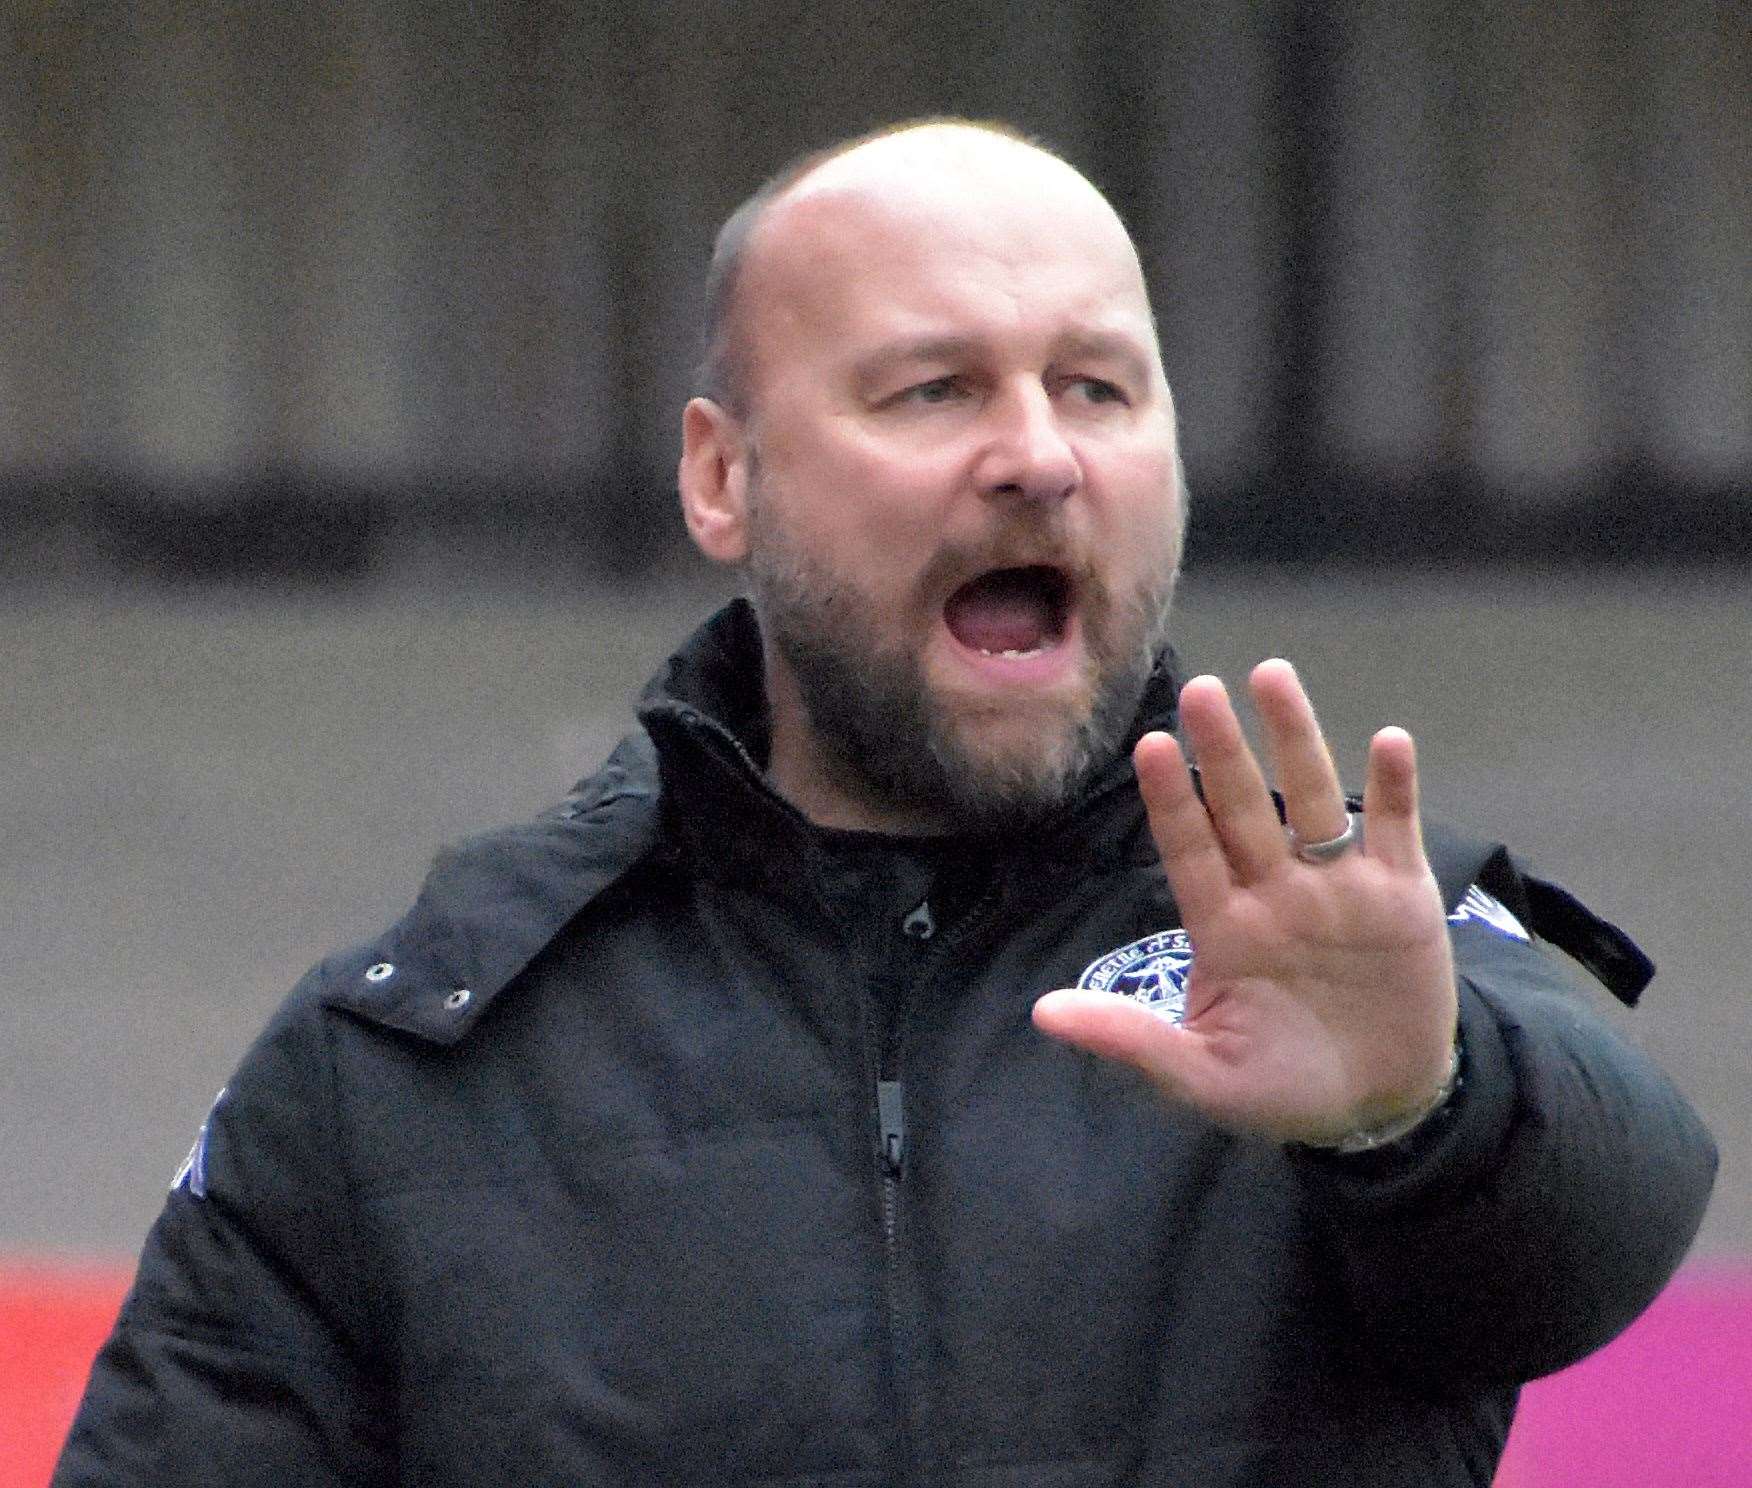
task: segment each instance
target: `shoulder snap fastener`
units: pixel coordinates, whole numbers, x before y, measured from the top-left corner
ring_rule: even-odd
[[[472,995],[470,990],[466,988],[459,988],[448,994],[444,1000],[444,1007],[448,1010],[455,1011],[467,1005]]]
[[[396,971],[392,963],[384,962],[379,962],[368,968],[364,974],[366,980],[373,983],[379,983],[389,978]]]

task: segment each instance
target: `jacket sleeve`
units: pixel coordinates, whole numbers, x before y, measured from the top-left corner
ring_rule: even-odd
[[[387,1403],[377,1397],[348,1217],[349,1207],[332,1080],[331,1029],[309,996],[296,993],[251,1050],[216,1104],[147,1241],[135,1282],[111,1337],[100,1351],[51,1488],[91,1485],[347,1485],[352,1488],[388,1481]]]
[[[1612,1339],[1650,1303],[1675,1271],[1701,1223],[1716,1169],[1715,1144],[1684,1098],[1650,1060],[1588,1011],[1552,954],[1480,919],[1453,926],[1460,990],[1463,1084],[1456,1099],[1400,1148],[1349,1158],[1301,1153],[1296,1159],[1324,1221],[1346,1299],[1367,1354],[1415,1388],[1436,1392],[1515,1384],[1565,1366]]]

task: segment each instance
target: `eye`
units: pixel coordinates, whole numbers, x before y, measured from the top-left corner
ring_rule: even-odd
[[[954,375],[945,375],[907,388],[896,396],[896,402],[932,405],[948,403],[962,396],[964,391],[960,378]]]
[[[1125,405],[1129,403],[1129,399],[1123,389],[1115,383],[1101,378],[1085,376],[1070,379],[1068,386],[1075,390],[1088,403],[1100,405]]]

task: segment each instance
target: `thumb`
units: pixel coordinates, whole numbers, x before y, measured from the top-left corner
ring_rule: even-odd
[[[1083,988],[1051,991],[1037,1000],[1033,1009],[1033,1024],[1044,1034],[1098,1056],[1122,1062],[1166,1085],[1178,1084],[1173,1073],[1180,1063],[1181,1045],[1190,1037],[1165,1017],[1126,997]]]

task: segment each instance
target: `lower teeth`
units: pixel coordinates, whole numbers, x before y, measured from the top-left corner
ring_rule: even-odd
[[[982,654],[989,656],[998,656],[1008,659],[1022,659],[1043,653],[1044,647],[1037,647],[1028,650],[1008,649],[996,652],[982,649]]]

